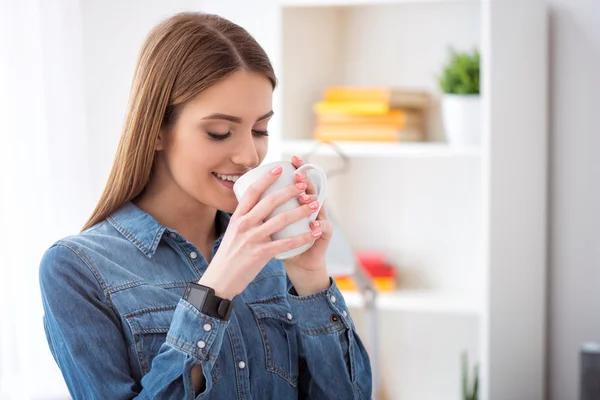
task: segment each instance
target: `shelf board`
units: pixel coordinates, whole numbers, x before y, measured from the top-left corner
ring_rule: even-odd
[[[389,310],[413,312],[441,313],[448,314],[475,315],[481,315],[482,311],[480,297],[470,294],[448,292],[432,290],[399,290],[394,292],[386,292],[378,293],[377,302],[377,308],[381,310]],[[362,295],[358,292],[343,291],[344,298],[348,307],[353,308],[360,308],[364,306]]]
[[[408,157],[432,157],[436,158],[443,157],[479,157],[482,150],[478,147],[454,148],[444,143],[430,142],[395,143],[385,142],[333,142],[344,154],[350,157],[395,157],[399,156]],[[307,139],[303,140],[284,140],[282,143],[283,154],[294,154],[305,155],[311,153],[316,149],[318,155],[326,155],[335,156],[336,152],[328,145],[322,144],[317,147],[317,141]]]
[[[371,6],[393,4],[413,4],[436,3],[446,3],[469,2],[476,2],[480,0],[280,0],[280,5],[284,7],[325,7],[336,6],[340,7],[363,6]]]

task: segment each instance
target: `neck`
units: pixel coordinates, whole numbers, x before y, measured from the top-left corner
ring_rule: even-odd
[[[163,225],[178,232],[202,251],[211,247],[217,236],[215,220],[217,210],[201,203],[184,192],[178,187],[163,187],[159,190],[157,185],[150,183],[143,192],[134,202],[138,207],[152,216]],[[208,258],[211,254],[203,254]]]

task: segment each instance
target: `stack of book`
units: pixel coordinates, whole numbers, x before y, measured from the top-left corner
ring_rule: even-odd
[[[383,292],[388,292],[396,290],[397,286],[397,269],[393,266],[387,263],[383,254],[378,252],[357,252],[356,256],[360,266],[370,277],[376,290]],[[358,287],[351,276],[335,276],[334,278],[339,289],[346,291],[356,291]]]
[[[360,87],[339,86],[327,88],[323,95],[323,99],[313,106],[316,116],[315,139],[323,141],[382,141],[386,142],[409,141],[425,141],[426,112],[430,102],[430,94],[424,91],[395,89],[380,87]]]

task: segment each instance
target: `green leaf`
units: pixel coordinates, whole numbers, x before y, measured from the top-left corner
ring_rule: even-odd
[[[458,94],[480,94],[480,55],[478,50],[474,49],[471,53],[463,52],[458,52],[452,48],[449,48],[449,58],[438,79],[441,90],[445,93]]]

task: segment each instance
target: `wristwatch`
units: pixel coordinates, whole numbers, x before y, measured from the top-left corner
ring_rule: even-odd
[[[202,285],[194,283],[189,283],[182,298],[191,304],[204,314],[225,321],[229,320],[234,304],[232,301],[216,296],[215,292],[212,288]]]

